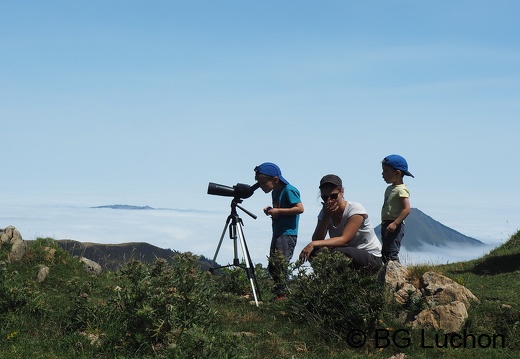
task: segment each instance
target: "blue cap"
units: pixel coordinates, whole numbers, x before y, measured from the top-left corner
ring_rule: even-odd
[[[280,168],[275,164],[270,162],[266,162],[261,164],[254,169],[257,174],[261,174],[266,175],[272,177],[278,177],[283,183],[288,184],[289,182],[282,177],[282,174]]]
[[[389,166],[397,170],[401,170],[404,174],[409,176],[414,177],[408,170],[408,165],[406,161],[402,156],[394,154],[387,156],[383,159],[382,164]]]

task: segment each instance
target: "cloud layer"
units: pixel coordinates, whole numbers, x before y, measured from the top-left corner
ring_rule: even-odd
[[[222,235],[222,245],[217,256],[217,262],[224,264],[233,262],[234,254],[233,240],[229,236],[229,230],[226,224],[228,213],[212,211],[191,211],[170,209],[154,210],[120,210],[105,208],[94,208],[74,206],[46,206],[18,205],[20,206],[0,207],[1,229],[13,224],[21,233],[23,238],[29,240],[41,237],[50,237],[56,239],[71,239],[86,242],[113,244],[131,242],[145,242],[159,247],[185,252],[189,251],[213,259]],[[429,247],[417,252],[409,252],[403,249],[401,253],[401,261],[406,264],[415,264],[419,263],[434,264],[461,261],[477,258],[487,253],[499,243],[489,243],[484,246],[472,248],[449,248]],[[245,224],[243,228],[245,240],[253,262],[266,266],[269,248],[270,228],[266,223],[255,223],[243,218]],[[307,238],[300,238],[293,259],[297,258],[299,251],[307,242]],[[312,231],[313,222],[301,228],[302,232]],[[238,257],[242,258],[240,243],[238,242]]]

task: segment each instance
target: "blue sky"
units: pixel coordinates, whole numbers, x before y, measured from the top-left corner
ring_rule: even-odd
[[[230,185],[254,182],[253,168],[265,160],[278,163],[287,179],[301,190],[305,208],[299,244],[310,238],[319,208],[318,183],[323,174],[334,173],[343,177],[347,199],[363,203],[376,224],[385,186],[379,165],[383,157],[394,152],[405,156],[415,179],[407,178],[413,206],[455,230],[482,240],[500,241],[520,228],[520,207],[518,200],[520,109],[520,4],[516,1],[476,1],[23,1],[5,1],[0,4],[0,103],[2,176],[0,193],[5,209],[14,203],[90,206],[120,203],[222,213],[222,222],[214,223],[217,237],[228,213],[229,198],[207,195],[208,182]],[[245,217],[245,231],[264,236],[270,221],[261,215],[261,208],[269,203],[269,196],[258,191],[242,205],[259,216],[257,222]]]

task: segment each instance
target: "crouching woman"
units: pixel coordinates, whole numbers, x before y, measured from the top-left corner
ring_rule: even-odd
[[[372,271],[376,271],[382,267],[381,244],[374,231],[364,207],[359,203],[347,201],[344,197],[344,190],[341,178],[332,174],[323,177],[320,182],[320,190],[323,206],[318,216],[318,221],[310,243],[305,246],[298,257],[303,261],[310,260],[322,249],[326,247],[335,252],[339,252],[351,258],[353,267]],[[328,233],[329,238],[325,239]]]

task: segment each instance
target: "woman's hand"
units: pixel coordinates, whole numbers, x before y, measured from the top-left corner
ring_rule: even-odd
[[[299,256],[299,259],[303,261],[304,262],[308,259],[310,255],[313,251],[315,247],[314,246],[313,242],[311,242],[306,246],[304,247]]]
[[[340,207],[338,201],[329,201],[325,202],[322,202],[324,214],[327,217],[333,216],[331,215],[340,209]]]

